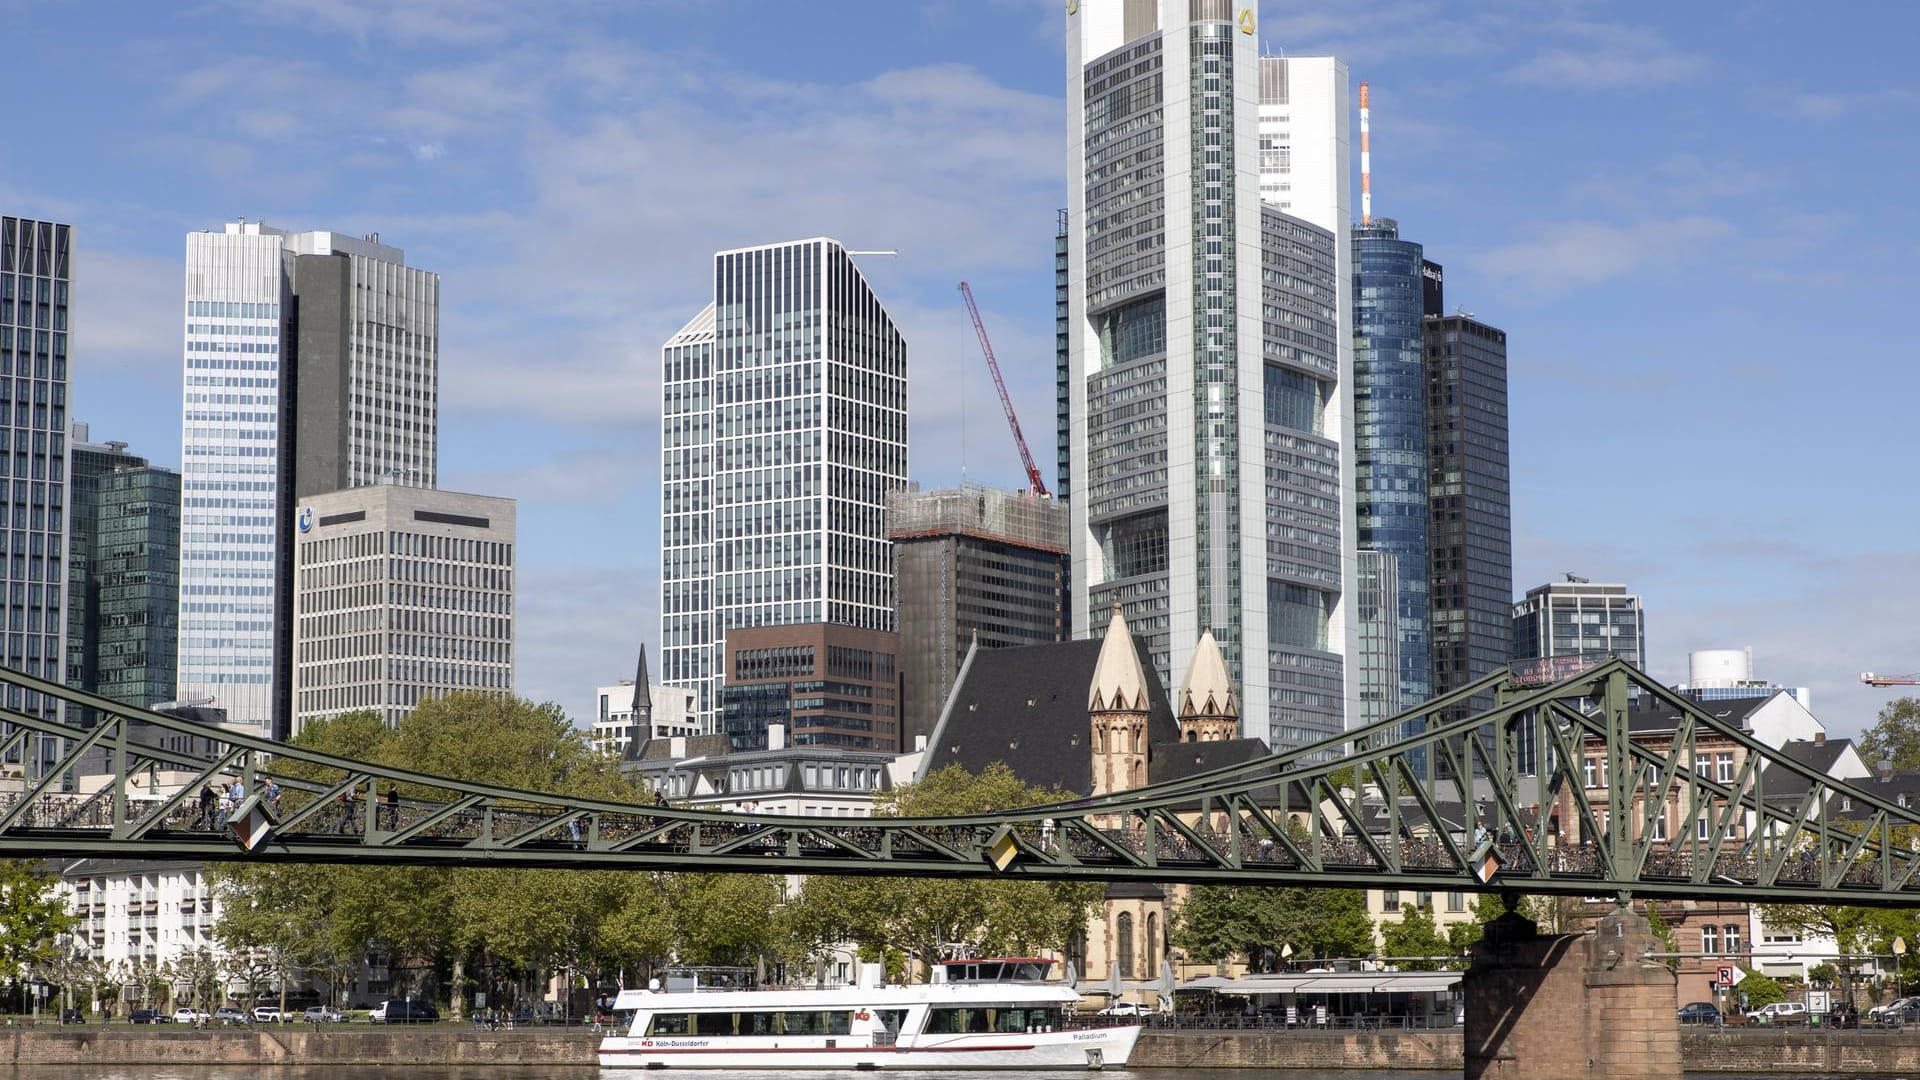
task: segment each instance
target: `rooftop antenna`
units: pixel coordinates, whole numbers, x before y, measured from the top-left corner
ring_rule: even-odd
[[[1360,157],[1362,226],[1369,225],[1371,220],[1370,159],[1369,130],[1370,124],[1369,83],[1362,81],[1359,87]]]

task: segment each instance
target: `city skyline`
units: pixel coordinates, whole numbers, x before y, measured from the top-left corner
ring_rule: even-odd
[[[915,345],[915,479],[932,487],[965,477],[1013,488],[1020,470],[950,286],[963,275],[975,283],[1033,442],[1049,396],[1046,226],[1064,194],[1059,153],[1059,6],[851,8],[832,18],[766,11],[745,27],[680,8],[602,25],[592,13],[523,34],[512,13],[429,8],[393,17],[345,3],[328,16],[293,7],[215,8],[227,48],[155,80],[131,74],[154,44],[203,36],[211,16],[142,12],[78,33],[70,11],[24,23],[20,88],[58,69],[75,91],[59,116],[27,116],[29,137],[68,152],[0,161],[4,211],[75,224],[80,244],[72,418],[177,468],[179,235],[235,215],[384,233],[447,282],[442,484],[522,499],[524,693],[560,701],[584,724],[590,689],[622,673],[656,621],[657,554],[627,541],[657,519],[658,463],[645,448],[658,415],[658,344],[698,303],[688,261],[733,244],[824,233],[903,254],[868,270]],[[1856,731],[1889,695],[1853,684],[1857,671],[1920,668],[1920,633],[1906,628],[1886,582],[1919,567],[1897,442],[1913,376],[1883,359],[1856,283],[1895,276],[1913,250],[1914,210],[1896,203],[1860,210],[1861,195],[1910,170],[1915,151],[1883,136],[1920,104],[1911,76],[1895,75],[1891,32],[1861,41],[1837,28],[1793,26],[1755,6],[1706,22],[1559,7],[1539,20],[1498,4],[1451,22],[1334,6],[1264,14],[1262,44],[1291,54],[1334,52],[1374,88],[1374,202],[1448,266],[1452,295],[1513,336],[1516,585],[1572,572],[1632,586],[1654,611],[1651,668],[1668,683],[1684,678],[1687,650],[1752,644],[1784,682],[1813,686],[1835,731]],[[711,120],[787,155],[775,173],[729,156],[680,178],[628,177]],[[1718,506],[1735,496],[1786,505],[1785,528],[1761,539],[1728,530]],[[1769,131],[1786,119],[1820,170],[1771,168]],[[1810,355],[1860,365],[1863,383],[1795,378]],[[370,113],[330,103],[330,91],[363,78],[390,106]],[[285,63],[284,38],[304,32],[341,47],[323,58]],[[1609,445],[1576,456],[1559,443],[1575,414]],[[683,43],[687,57],[669,61],[650,41]]]

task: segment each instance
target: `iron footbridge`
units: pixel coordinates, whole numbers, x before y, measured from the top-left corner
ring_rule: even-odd
[[[392,864],[1220,883],[1893,905],[1920,904],[1920,812],[1838,780],[1726,723],[1618,659],[1567,672],[1504,670],[1402,714],[1302,748],[1179,780],[1109,795],[982,815],[934,818],[825,818],[739,814],[580,799],[471,783],[333,756],[134,707],[1,668],[6,701],[34,706],[0,709],[0,762],[31,761],[33,746],[58,746],[47,767],[0,790],[0,857]],[[248,796],[228,819],[203,812],[201,790],[240,779]],[[1670,730],[1629,737],[1635,701],[1677,718]],[[62,791],[66,777],[96,776],[94,791]],[[98,716],[90,728],[53,719],[66,713]],[[272,804],[259,795],[268,776],[280,790]]]

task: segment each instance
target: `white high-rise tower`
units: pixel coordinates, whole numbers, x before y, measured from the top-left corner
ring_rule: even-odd
[[[661,667],[664,684],[696,688],[700,730],[715,731],[727,633],[734,628],[822,622],[886,632],[894,627],[894,580],[885,517],[885,495],[907,484],[907,344],[845,248],[832,239],[817,238],[720,252],[713,257],[714,301],[663,345]]]
[[[290,729],[291,553],[296,498],[383,482],[431,488],[436,484],[439,280],[436,274],[406,266],[403,251],[380,243],[377,235],[357,238],[327,231],[294,233],[242,221],[187,237],[182,463],[182,513],[178,687],[182,699],[210,696],[232,724],[258,727],[283,738]]]
[[[1351,451],[1350,324],[1346,316],[1345,133],[1343,71],[1334,65],[1300,98],[1263,91],[1257,5],[1250,0],[1082,0],[1068,7],[1068,409],[1071,438],[1072,625],[1080,629],[1117,601],[1167,684],[1188,666],[1202,634],[1210,630],[1241,693],[1242,731],[1282,747],[1339,733],[1353,707],[1351,589],[1355,558]],[[1271,133],[1286,101],[1292,170],[1312,169],[1313,188],[1278,206],[1279,181],[1262,177],[1283,163],[1262,161],[1262,125]]]

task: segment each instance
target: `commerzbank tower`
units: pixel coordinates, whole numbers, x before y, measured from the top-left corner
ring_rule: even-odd
[[[1068,0],[1067,17],[1068,199],[1063,393],[1069,431],[1073,627],[1085,634],[1117,602],[1167,685],[1187,667],[1202,633],[1211,629],[1242,692],[1242,734],[1290,747],[1340,732],[1358,708],[1354,655],[1356,590],[1347,71],[1334,58],[1262,57],[1258,5],[1244,0]]]

